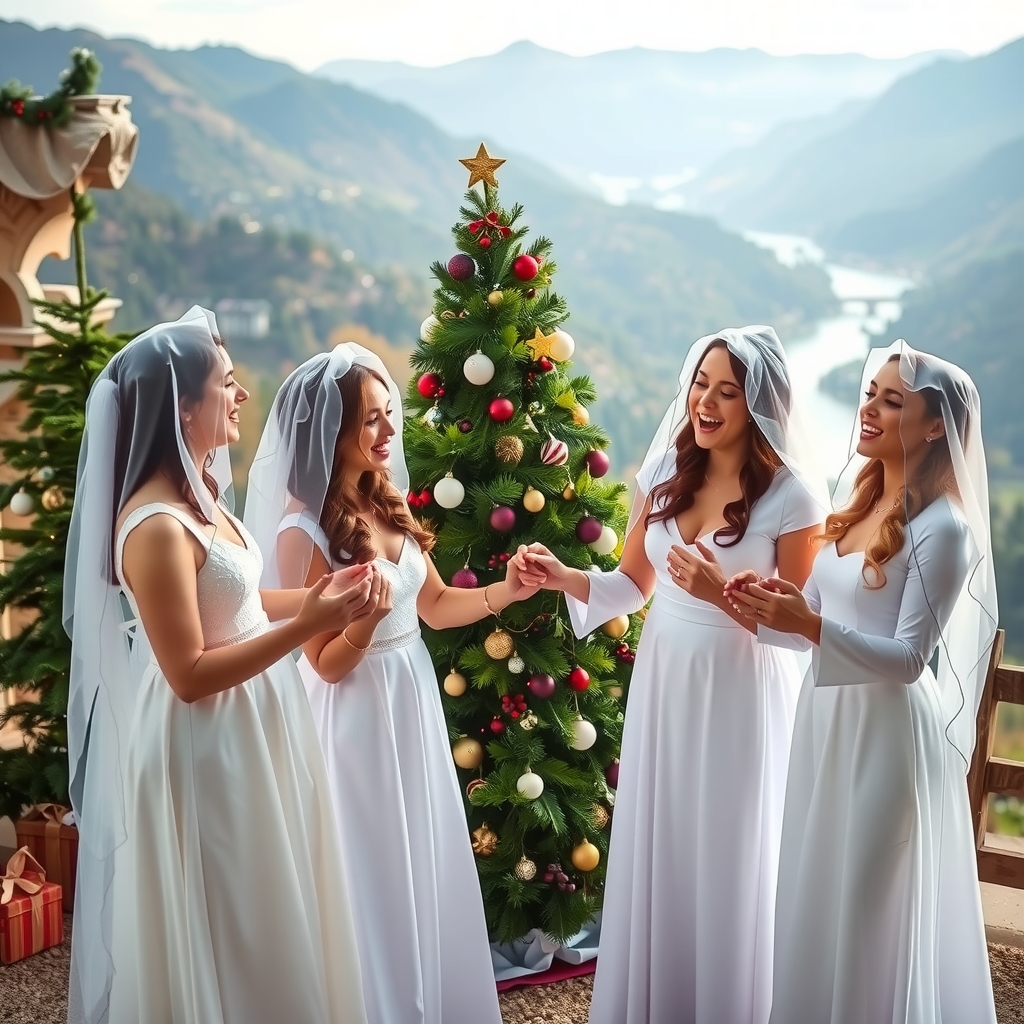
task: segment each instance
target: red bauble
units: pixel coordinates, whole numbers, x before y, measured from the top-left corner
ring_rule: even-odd
[[[514,416],[515,410],[513,403],[506,397],[501,396],[491,401],[488,410],[490,418],[495,422],[502,423],[509,421]]]
[[[478,243],[481,248],[486,249],[490,247],[492,243],[491,238],[486,235],[482,235],[479,240]]]
[[[494,717],[490,723],[490,731],[495,734],[498,735],[502,734],[506,728],[505,723],[498,717]]]
[[[458,422],[458,428],[460,432],[465,433],[472,431],[473,427],[472,421],[468,419],[464,419]]]
[[[451,586],[462,589],[475,589],[478,585],[478,578],[475,572],[467,566],[454,573],[451,582]]]
[[[610,467],[610,460],[607,454],[603,450],[595,449],[588,452],[585,458],[585,461],[591,477],[596,478],[603,477],[608,471]]]
[[[581,543],[588,544],[594,543],[601,537],[602,531],[602,524],[596,519],[589,516],[585,516],[579,522],[576,528],[575,533],[577,538]]]
[[[534,279],[539,271],[539,265],[537,261],[534,257],[527,254],[521,254],[514,262],[512,268],[513,273],[519,280],[526,281],[530,281]]]
[[[605,770],[605,777],[607,785],[613,790],[617,790],[619,771],[619,761],[615,759]]]
[[[448,261],[447,270],[451,277],[457,281],[463,281],[467,280],[473,276],[476,270],[476,266],[474,261],[470,256],[460,253],[454,256]]]
[[[549,372],[554,369],[554,365],[550,359],[545,356],[541,356],[537,361],[538,368],[544,372]]]
[[[431,492],[425,488],[419,493],[419,507],[424,507],[430,504],[432,497]]]
[[[417,389],[421,396],[428,399],[438,397],[438,393],[443,389],[443,379],[439,374],[432,372],[428,372],[421,375],[417,382]]]
[[[531,676],[527,682],[527,687],[531,694],[538,699],[547,700],[554,694],[556,686],[555,681],[550,675],[543,673],[536,673]]]
[[[505,506],[497,506],[492,511],[490,515],[490,525],[495,531],[506,533],[511,531],[515,526],[515,512],[511,507]]]
[[[566,681],[570,689],[579,692],[585,691],[589,687],[590,681],[590,676],[582,667],[576,666],[569,674]]]

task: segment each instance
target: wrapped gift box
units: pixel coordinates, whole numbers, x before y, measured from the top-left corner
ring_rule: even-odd
[[[62,886],[46,881],[45,870],[23,846],[9,860],[5,874],[0,879],[0,963],[11,964],[43,950],[60,944],[63,940]]]
[[[27,847],[34,858],[43,865],[48,878],[61,886],[63,893],[63,910],[68,913],[73,912],[79,836],[77,827],[61,824],[69,809],[58,804],[42,803],[35,806],[14,823],[18,847]]]

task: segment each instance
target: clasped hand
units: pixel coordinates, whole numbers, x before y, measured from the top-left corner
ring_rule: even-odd
[[[724,590],[725,598],[736,612],[758,624],[780,632],[800,634],[817,643],[820,633],[820,619],[808,605],[800,588],[789,581],[774,577],[762,579],[754,572],[748,570],[729,579]]]
[[[368,619],[375,625],[392,609],[392,589],[390,583],[374,563],[352,565],[323,576],[309,588],[303,600],[300,616],[304,616],[321,631],[344,629],[353,622]]]

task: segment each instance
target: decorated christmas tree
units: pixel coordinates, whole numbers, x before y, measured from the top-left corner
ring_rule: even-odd
[[[0,459],[6,467],[5,482],[0,488],[0,504],[25,521],[0,530],[7,560],[0,568],[0,612],[14,628],[11,638],[0,638],[0,689],[11,690],[15,699],[0,713],[0,726],[10,722],[25,736],[25,744],[0,752],[0,815],[18,816],[22,806],[43,802],[69,803],[66,722],[71,647],[62,625],[64,561],[88,391],[96,377],[126,337],[109,335],[96,321],[96,310],[107,294],[87,286],[82,226],[93,214],[90,198],[73,190],[73,242],[79,294],[60,302],[37,301],[37,322],[49,336],[48,344],[29,350],[19,368],[0,374],[0,384],[12,384],[25,413],[16,436],[0,441]],[[88,51],[75,51],[60,90],[38,101],[14,82],[0,90],[0,115],[30,118],[32,125],[62,124],[71,113],[66,97],[94,90],[100,66]]]
[[[608,438],[586,412],[596,393],[588,377],[569,373],[575,341],[559,326],[569,317],[566,303],[551,288],[556,271],[551,242],[541,236],[528,243],[520,205],[501,206],[494,172],[501,163],[481,148],[475,158],[463,160],[472,177],[454,234],[457,253],[431,270],[439,283],[413,359],[405,440],[411,479],[410,506],[436,533],[435,563],[443,578],[458,587],[484,586],[504,578],[506,563],[519,544],[540,541],[572,567],[613,569],[627,520],[623,484],[606,482]],[[571,937],[600,909],[625,694],[640,619],[616,618],[586,641],[575,640],[562,595],[540,590],[536,595],[470,627],[424,633],[438,676],[469,819],[491,938],[509,942],[538,927],[559,941]]]

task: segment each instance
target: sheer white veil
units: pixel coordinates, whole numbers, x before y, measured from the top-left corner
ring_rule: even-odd
[[[910,392],[930,388],[940,396],[945,435],[955,475],[957,494],[953,501],[966,517],[973,548],[966,583],[940,636],[937,676],[947,737],[963,758],[965,773],[969,767],[975,742],[976,718],[998,621],[998,610],[991,536],[987,469],[982,434],[980,396],[970,376],[956,365],[914,349],[901,339],[885,348],[872,349],[865,362],[861,385],[862,395],[885,361],[898,356],[901,381]],[[855,452],[860,430],[858,416],[851,437],[850,460],[839,479],[834,494],[835,508],[845,507],[851,497],[856,476],[868,460]],[[907,523],[906,534],[914,544],[914,522]]]
[[[373,371],[384,380],[390,393],[394,434],[391,443],[390,473],[392,482],[404,496],[409,484],[404,455],[401,392],[378,356],[358,344],[346,343],[308,359],[290,374],[277,393],[249,474],[244,516],[245,525],[264,554],[264,573],[261,585],[266,588],[303,587],[313,550],[311,539],[306,555],[284,568],[272,554],[277,551],[279,531],[285,516],[303,514],[319,525],[330,484],[343,413],[343,399],[338,383],[356,364]]]
[[[157,326],[140,335],[118,352],[96,380],[88,398],[65,565],[63,621],[72,644],[68,714],[68,748],[71,798],[80,832],[68,1017],[70,1024],[106,1022],[113,967],[111,956],[112,892],[115,852],[125,839],[122,775],[139,680],[152,655],[143,630],[138,627],[114,571],[115,520],[127,501],[159,467],[153,453],[167,438],[167,453],[177,454],[196,505],[209,519],[215,499],[192,457],[178,414],[178,396],[196,392],[221,360],[212,313],[195,306],[178,321]],[[225,504],[230,500],[230,470],[226,447],[217,447],[206,469]]]
[[[689,420],[688,399],[691,385],[702,357],[713,342],[721,341],[746,369],[744,388],[746,402],[752,420],[784,464],[819,503],[823,511],[829,508],[827,485],[795,401],[785,353],[773,327],[754,325],[741,328],[729,328],[701,338],[692,345],[680,371],[677,395],[664,414],[637,476],[641,491],[649,493],[654,475],[660,468],[664,476],[666,458],[671,458],[679,433]],[[642,510],[639,494],[629,521],[631,527]]]

